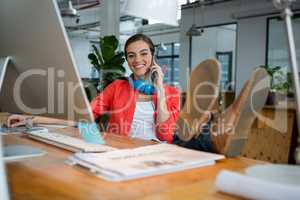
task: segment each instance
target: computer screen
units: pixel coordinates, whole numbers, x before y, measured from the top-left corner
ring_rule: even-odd
[[[0,112],[19,113],[51,117],[75,121],[94,122],[93,115],[81,81],[62,20],[59,11],[56,0],[0,0],[0,56],[1,60],[0,75]],[[6,178],[3,161],[3,149],[0,143],[0,199],[8,199]]]
[[[5,168],[3,159],[2,142],[2,138],[0,134],[0,199],[3,200],[8,200],[9,198],[8,192],[8,188],[6,179]]]
[[[0,134],[0,192],[0,199],[8,200],[8,191],[6,179],[5,168],[3,159],[2,142],[2,137]],[[0,91],[1,89],[1,88],[4,76],[4,72],[6,71],[7,63],[9,59],[10,58],[0,58]]]
[[[2,137],[0,132],[0,199],[7,200],[9,199],[8,192],[8,188],[6,178],[5,168],[3,156],[4,156],[4,153],[2,149]],[[0,58],[0,91],[1,89],[1,88],[8,62],[9,62],[9,57],[5,57],[7,58]]]
[[[11,60],[7,67],[0,92],[0,111],[3,112],[32,114],[71,120],[76,121],[85,120],[89,122],[93,122],[93,115],[81,81],[62,20],[59,11],[56,0],[49,0],[45,1],[35,0],[28,0],[24,1],[14,0],[1,0],[0,5],[0,22],[1,26],[0,37],[0,59],[10,55]]]

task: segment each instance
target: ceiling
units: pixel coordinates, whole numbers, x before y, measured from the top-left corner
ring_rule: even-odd
[[[64,17],[65,27],[66,25],[67,30],[71,31],[84,30],[88,30],[97,28],[98,30],[101,21],[100,12],[101,5],[103,2],[103,0],[71,0],[73,6],[78,12],[78,16],[70,17],[71,16]],[[120,12],[121,17],[120,20],[123,21],[129,20],[134,21],[136,17],[129,16],[124,13],[124,8],[127,2],[127,0],[120,0],[120,6],[121,14]],[[59,7],[61,11],[68,8],[68,3],[70,0],[57,0]],[[231,0],[203,0],[206,6],[207,5],[211,5],[217,3],[221,3],[229,1],[233,1]],[[184,4],[181,8],[185,8],[190,6],[194,4],[198,5],[201,1],[201,0],[196,1],[194,0],[190,0],[188,4]],[[187,2],[182,0],[180,3],[185,3]]]

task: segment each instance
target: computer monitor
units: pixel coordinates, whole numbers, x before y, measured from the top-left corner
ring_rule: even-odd
[[[37,0],[28,0],[24,1],[16,0],[1,0],[0,5],[0,22],[1,26],[0,37],[0,59],[10,55],[11,60],[8,64],[0,92],[0,112],[23,113],[38,115],[77,121],[84,120],[89,122],[93,122],[93,115],[80,78],[63,23],[56,0],[49,0],[45,1]]]
[[[9,198],[7,182],[6,180],[5,167],[3,159],[2,142],[2,138],[0,134],[0,199],[3,200],[8,200]]]
[[[3,156],[4,154],[2,148],[2,137],[0,134],[0,192],[0,199],[8,200],[9,199],[8,192],[8,188],[6,178],[4,161]],[[6,71],[7,64],[9,60],[9,58],[0,58],[0,91],[1,89],[1,88],[4,76],[4,72]]]
[[[0,59],[2,57],[0,71],[0,112],[21,113],[58,118],[75,121],[94,122],[93,115],[80,78],[63,23],[56,0],[0,0]],[[2,155],[4,150],[0,144],[0,177],[1,199],[8,198],[8,193],[3,191],[7,191],[7,187]]]

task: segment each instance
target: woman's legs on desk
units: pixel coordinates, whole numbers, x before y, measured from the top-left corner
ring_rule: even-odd
[[[178,135],[174,135],[174,143],[184,147],[206,151],[225,154],[229,151],[232,141],[236,140],[247,139],[252,124],[257,114],[263,107],[268,93],[269,87],[268,88],[269,83],[267,74],[265,70],[260,68],[255,69],[250,78],[245,84],[237,98],[230,107],[223,112],[219,113],[208,112],[204,112],[200,119],[192,119],[197,122],[192,124],[185,123],[185,126],[192,125],[186,129],[179,125]],[[182,139],[181,135],[189,135],[190,140],[186,140]]]

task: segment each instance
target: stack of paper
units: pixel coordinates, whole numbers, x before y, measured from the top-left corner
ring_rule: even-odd
[[[192,150],[169,144],[158,144],[154,145],[146,146],[133,149],[127,149],[119,150],[103,153],[77,153],[70,157],[69,160],[71,164],[77,164],[88,168],[102,177],[107,180],[116,181],[128,180],[147,176],[151,176],[161,174],[182,170],[215,164],[215,160],[223,159],[224,155],[221,155]]]

